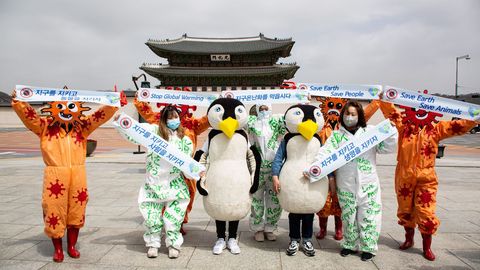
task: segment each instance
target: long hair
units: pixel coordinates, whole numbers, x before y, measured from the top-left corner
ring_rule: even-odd
[[[362,106],[359,102],[355,101],[348,101],[346,105],[343,108],[340,114],[340,119],[341,126],[346,127],[346,126],[343,119],[344,115],[349,108],[350,107],[355,107],[357,111],[358,115],[358,121],[357,126],[365,128],[366,127],[366,123],[364,111]]]
[[[163,108],[160,112],[159,127],[159,134],[164,140],[169,141],[169,133],[170,135],[169,129],[167,126],[167,122],[168,118],[174,115],[176,115],[180,118],[180,114],[179,112],[174,106],[170,105],[168,105]],[[177,135],[181,140],[184,136],[184,130],[181,124],[180,125],[176,131],[177,131]]]

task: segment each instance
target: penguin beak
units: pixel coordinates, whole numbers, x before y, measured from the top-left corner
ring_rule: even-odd
[[[233,117],[228,117],[228,118],[220,122],[219,125],[220,130],[230,139],[233,135],[239,126],[239,124],[237,120],[232,118]]]
[[[298,125],[298,130],[299,132],[305,139],[310,140],[311,140],[314,135],[315,134],[318,127],[317,123],[309,119],[309,120],[303,122]]]

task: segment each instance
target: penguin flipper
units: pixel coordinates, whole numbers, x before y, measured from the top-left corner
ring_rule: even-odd
[[[249,192],[251,194],[255,193],[258,189],[259,183],[259,178],[261,163],[261,156],[259,152],[256,148],[256,147],[252,145],[250,148],[254,156],[255,160],[255,169],[253,181],[252,185]]]
[[[196,183],[197,189],[202,196],[208,196],[208,192],[204,186],[204,181],[205,180],[201,179]]]
[[[194,156],[193,159],[198,162],[200,161],[202,154],[204,154],[204,151],[203,150],[200,150],[196,151]]]

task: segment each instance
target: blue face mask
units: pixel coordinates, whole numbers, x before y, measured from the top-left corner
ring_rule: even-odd
[[[171,119],[167,120],[167,127],[172,130],[175,130],[180,126],[180,122],[179,118],[173,118],[175,119]]]

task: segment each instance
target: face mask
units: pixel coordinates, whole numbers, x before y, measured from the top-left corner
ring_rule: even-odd
[[[271,113],[269,112],[271,111],[259,111],[258,116],[260,119],[265,119],[269,117]]]
[[[353,127],[357,125],[358,121],[358,116],[350,116],[344,115],[343,120],[347,128],[348,127]]]
[[[167,120],[167,127],[172,130],[176,130],[180,125],[180,121],[179,118],[174,118],[176,119],[171,119]]]

